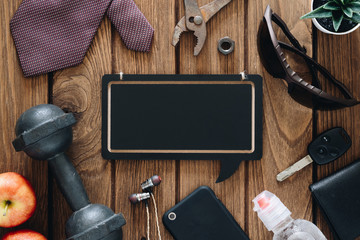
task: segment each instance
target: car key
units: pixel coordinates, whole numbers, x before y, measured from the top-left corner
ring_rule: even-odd
[[[312,141],[308,146],[308,151],[309,155],[306,156],[288,168],[281,172],[276,177],[278,181],[282,181],[293,175],[296,172],[302,169],[314,161],[316,163],[320,165],[326,164],[335,160],[344,154],[350,147],[352,143],[350,137],[344,129],[340,127],[336,127],[326,131],[321,134]]]

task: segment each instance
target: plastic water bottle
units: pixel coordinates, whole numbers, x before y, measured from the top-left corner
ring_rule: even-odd
[[[281,202],[279,198],[272,193],[268,191],[264,191],[261,193],[252,200],[255,205],[253,210],[257,212],[258,216],[262,221],[268,230],[274,233],[273,239],[276,240],[326,240],[326,238],[320,230],[313,223],[306,220],[300,219],[295,220],[290,217],[291,213],[287,207]]]

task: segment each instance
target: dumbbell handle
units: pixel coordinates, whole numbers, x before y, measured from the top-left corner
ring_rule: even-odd
[[[57,184],[69,205],[74,212],[79,210],[84,207],[90,204],[90,202],[80,177],[78,173],[69,159],[65,153],[60,153],[53,157],[48,160],[51,171],[54,176],[56,180]]]

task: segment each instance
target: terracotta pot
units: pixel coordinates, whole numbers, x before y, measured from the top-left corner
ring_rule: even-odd
[[[319,22],[315,19],[317,18],[312,18],[312,21],[313,23],[317,28],[318,29],[322,32],[329,34],[338,35],[344,35],[350,33],[354,31],[358,28],[360,27],[360,24],[358,24],[351,29],[345,32],[333,32],[328,30],[319,24]],[[311,5],[311,12],[313,9],[313,4],[314,0],[312,0]]]

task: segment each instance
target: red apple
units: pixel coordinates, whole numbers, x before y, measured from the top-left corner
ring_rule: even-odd
[[[0,174],[0,227],[4,227],[7,228],[17,226],[23,223],[29,219],[33,214],[35,210],[36,204],[36,199],[34,191],[28,180],[19,174],[12,172],[8,172]]]
[[[20,231],[16,231],[8,233],[0,240],[47,240],[43,235],[37,232],[30,230],[18,230]]]

